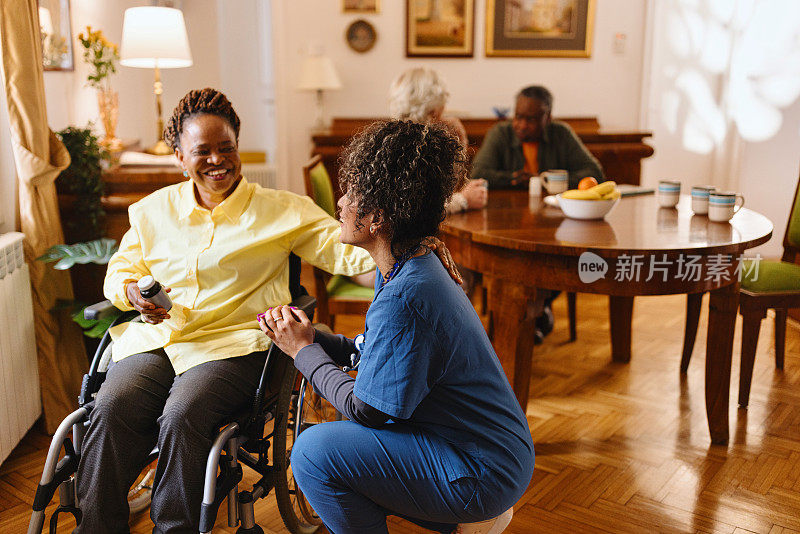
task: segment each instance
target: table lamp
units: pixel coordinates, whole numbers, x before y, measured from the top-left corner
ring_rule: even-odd
[[[323,99],[323,90],[340,89],[342,85],[333,63],[329,57],[321,54],[311,54],[305,58],[302,68],[300,80],[297,86],[298,90],[312,90],[316,91],[316,118],[313,128],[316,131],[321,131],[326,129],[327,125],[324,118]]]
[[[173,153],[163,139],[162,99],[163,88],[160,78],[160,69],[187,67],[193,65],[182,11],[177,9],[162,7],[145,6],[129,8],[124,12],[123,33],[121,46],[120,63],[124,66],[143,68],[153,68],[155,72],[154,91],[156,98],[158,142],[145,151],[149,153],[164,155]]]

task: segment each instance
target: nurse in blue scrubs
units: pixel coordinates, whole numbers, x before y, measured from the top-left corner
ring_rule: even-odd
[[[343,156],[340,181],[346,194],[340,199],[342,242],[366,248],[378,266],[374,300],[366,316],[365,334],[355,340],[315,331],[304,313],[285,306],[269,310],[261,325],[265,333],[294,360],[296,366],[326,399],[350,420],[314,425],[299,436],[292,449],[291,464],[295,480],[331,533],[386,533],[386,515],[397,515],[437,532],[500,532],[510,521],[511,509],[530,483],[534,466],[534,448],[526,420],[477,315],[463,291],[423,243],[438,232],[447,199],[464,184],[466,159],[458,140],[439,127],[395,120],[372,126],[353,140]],[[340,368],[360,356],[358,375],[354,380]]]

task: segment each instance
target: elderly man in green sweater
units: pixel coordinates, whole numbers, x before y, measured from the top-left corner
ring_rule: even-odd
[[[590,176],[601,182],[605,179],[600,163],[586,148],[568,124],[551,120],[553,97],[549,90],[542,86],[530,86],[521,90],[516,97],[515,112],[512,121],[499,122],[488,132],[480,149],[472,163],[471,178],[476,179],[485,179],[491,189],[512,188],[527,188],[530,178],[546,170],[561,169],[567,170],[569,188],[577,188],[580,179]],[[541,343],[544,337],[552,331],[554,321],[551,304],[560,292],[550,291],[544,302],[544,307],[536,322],[536,344]]]
[[[599,183],[605,179],[600,163],[586,148],[568,124],[551,120],[553,96],[544,86],[532,86],[522,89],[517,96],[513,120],[499,123],[488,132],[480,149],[473,160],[471,177],[487,179],[490,188],[527,188],[529,178],[547,170],[564,169],[569,172],[569,188],[576,188],[581,179],[588,176],[594,177]]]

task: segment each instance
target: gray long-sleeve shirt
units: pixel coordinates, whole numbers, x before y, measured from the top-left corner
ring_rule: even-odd
[[[358,399],[353,392],[355,380],[340,367],[353,365],[351,355],[356,355],[356,359],[360,357],[353,341],[345,336],[326,333],[315,330],[314,343],[305,347],[299,351],[294,360],[295,366],[308,380],[315,389],[348,419],[367,427],[379,427],[390,418],[387,414]]]
[[[538,150],[538,167],[540,171],[556,169],[566,169],[569,174],[569,188],[576,188],[579,181],[583,178],[589,176],[595,177],[599,182],[604,181],[604,175],[599,161],[592,155],[570,127],[565,123],[554,121],[546,126]],[[490,129],[472,163],[471,177],[475,179],[482,178],[487,180],[490,188],[527,188],[528,184],[524,183],[512,186],[513,173],[524,168],[525,162],[521,141],[517,136],[510,121],[497,124]]]

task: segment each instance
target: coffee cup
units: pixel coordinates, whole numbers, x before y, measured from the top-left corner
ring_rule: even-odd
[[[681,183],[679,181],[671,180],[660,180],[658,186],[658,192],[657,196],[660,207],[666,207],[671,208],[676,206],[680,198]]]
[[[708,209],[709,195],[715,190],[715,186],[705,185],[701,185],[699,186],[693,186],[691,192],[691,200],[692,210],[695,214],[704,215],[708,213]]]
[[[552,195],[562,193],[568,189],[568,172],[565,170],[549,170],[541,174],[546,191]]]
[[[741,209],[744,204],[744,197],[734,192],[726,191],[714,191],[709,195],[708,216],[709,220],[716,222],[724,222],[728,221]]]

